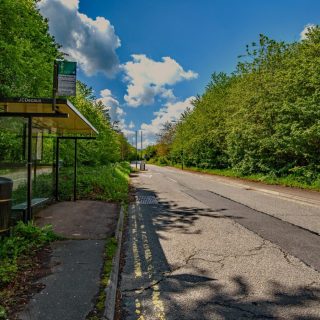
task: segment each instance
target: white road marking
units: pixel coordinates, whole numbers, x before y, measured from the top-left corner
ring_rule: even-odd
[[[266,194],[272,197],[296,203],[310,206],[319,208],[320,204],[320,201],[315,200],[293,195],[280,192],[262,188],[250,186],[240,182],[226,181],[218,176],[205,176],[197,175],[197,177],[203,180],[214,180],[214,181],[225,185],[230,186],[241,189],[245,189],[249,191],[253,191]],[[197,172],[186,172],[186,171],[182,174],[191,175],[197,174]],[[173,168],[165,168],[171,171],[177,171]],[[167,178],[170,179],[172,178]]]
[[[177,181],[171,178],[167,177],[168,179],[176,183],[177,183]]]

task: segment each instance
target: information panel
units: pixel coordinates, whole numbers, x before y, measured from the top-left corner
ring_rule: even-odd
[[[76,74],[77,64],[76,62],[64,61],[57,61],[57,70],[58,82],[57,95],[60,96],[75,96],[76,94]]]

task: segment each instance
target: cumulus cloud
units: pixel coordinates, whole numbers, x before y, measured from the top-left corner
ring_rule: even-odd
[[[128,83],[127,89],[127,93],[124,97],[124,99],[129,106],[134,107],[138,107],[142,105],[151,105],[154,103],[157,96],[168,101],[174,101],[175,97],[172,90],[167,86],[171,86],[182,80],[189,80],[197,78],[198,74],[190,70],[186,71],[173,59],[169,57],[163,57],[161,61],[155,61],[142,54],[138,55],[132,55],[133,60],[122,65],[122,68],[125,73],[125,79]]]
[[[85,73],[90,76],[99,72],[105,73],[106,75],[111,76],[118,70],[119,65],[119,61],[115,50],[121,45],[120,40],[116,34],[114,28],[107,19],[103,17],[99,17],[92,19],[86,15],[79,12],[79,0],[41,0],[38,4],[41,14],[49,20],[49,30],[59,44],[62,45],[62,51],[70,55],[70,57],[78,62]]]
[[[105,107],[104,110],[108,112],[110,116],[111,122],[120,121],[125,114],[124,110],[120,107],[120,104],[118,100],[113,96],[111,91],[109,89],[105,89],[99,92],[101,97],[96,100],[102,102]]]
[[[307,24],[301,32],[300,34],[300,38],[301,40],[305,40],[307,37],[307,35],[311,29],[315,28],[317,26],[314,24]]]
[[[146,145],[151,144],[155,142],[156,136],[160,131],[165,123],[174,121],[179,120],[182,113],[188,109],[192,110],[193,108],[192,101],[196,98],[192,96],[188,98],[183,101],[173,102],[169,102],[162,108],[157,112],[154,113],[155,117],[149,124],[143,123],[141,126],[141,130],[143,130],[146,142]]]
[[[101,97],[96,100],[104,105],[104,110],[108,112],[112,124],[116,124],[117,127],[123,132],[125,136],[129,137],[134,135],[136,131],[132,131],[135,126],[132,120],[128,125],[125,119],[126,114],[119,102],[109,89],[105,89],[100,91],[100,96]]]

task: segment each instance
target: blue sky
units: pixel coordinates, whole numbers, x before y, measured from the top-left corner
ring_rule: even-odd
[[[71,58],[79,62],[79,79],[93,87],[96,95],[109,107],[113,119],[118,120],[124,132],[129,136],[135,130],[143,129],[146,138],[150,144],[164,121],[177,119],[182,111],[187,107],[194,96],[201,94],[214,71],[232,72],[237,64],[237,56],[244,53],[245,45],[257,40],[260,32],[272,38],[291,42],[300,40],[300,34],[307,24],[319,24],[320,12],[320,0],[314,0],[160,0],[79,0],[42,0],[39,6],[42,13],[49,18],[50,31],[63,46],[63,51],[68,52]]]

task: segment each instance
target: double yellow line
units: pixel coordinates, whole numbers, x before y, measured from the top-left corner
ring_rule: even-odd
[[[164,309],[164,304],[160,296],[160,289],[157,281],[153,279],[154,271],[153,258],[144,224],[142,222],[142,217],[139,208],[136,208],[135,213],[132,217],[132,235],[133,247],[134,269],[134,274],[136,279],[142,277],[141,259],[140,258],[138,248],[137,228],[138,220],[138,216],[141,223],[140,227],[141,233],[143,252],[144,258],[146,262],[147,266],[147,270],[148,276],[151,282],[152,298],[152,302],[154,310],[154,313],[151,320],[166,320]],[[136,297],[135,302],[135,312],[139,320],[146,320],[142,312],[142,305],[140,299]],[[141,293],[141,289],[136,291],[137,294]]]

